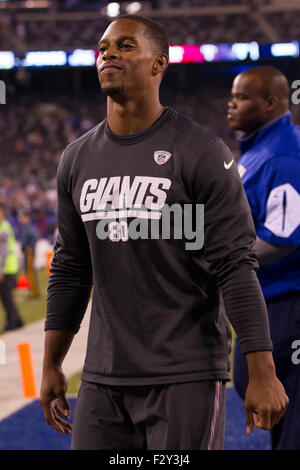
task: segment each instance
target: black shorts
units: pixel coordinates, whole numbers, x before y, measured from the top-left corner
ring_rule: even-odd
[[[214,380],[171,384],[138,386],[114,386],[92,383],[83,381],[80,388],[74,412],[72,439],[72,450],[119,450],[126,449],[165,450],[193,450],[224,449],[226,385],[221,381]]]

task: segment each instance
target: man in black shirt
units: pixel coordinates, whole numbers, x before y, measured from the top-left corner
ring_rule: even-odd
[[[230,320],[238,336],[248,363],[249,383],[245,402],[247,433],[255,426],[270,430],[285,412],[289,400],[275,374],[266,308],[256,275],[257,261],[253,248],[255,235],[250,209],[231,153],[221,140],[169,107],[163,107],[159,100],[159,86],[168,62],[168,42],[163,30],[155,22],[128,14],[112,22],[99,42],[98,74],[102,90],[107,96],[107,118],[66,148],[60,160],[57,177],[58,195],[58,235],[49,281],[41,403],[47,422],[61,433],[71,433],[71,425],[64,420],[71,414],[66,397],[66,379],[62,371],[62,362],[79,327],[88,303],[92,285],[94,289],[87,352],[74,417],[72,449],[222,449],[224,441],[225,383],[229,380]],[[181,207],[185,216],[191,206],[198,216],[204,204],[204,243],[187,244],[188,230],[181,236],[162,236],[167,225],[178,234],[179,224],[175,216],[166,223],[165,208],[174,204]],[[158,223],[158,231],[148,228],[154,220]]]

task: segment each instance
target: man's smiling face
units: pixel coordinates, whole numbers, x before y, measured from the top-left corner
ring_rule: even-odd
[[[99,55],[97,61],[97,70],[100,83],[103,93],[109,96],[121,95],[127,92],[138,92],[138,90],[147,88],[147,84],[152,87],[153,77],[153,66],[154,60],[158,53],[153,42],[147,38],[145,32],[146,26],[138,22],[131,19],[115,20],[107,29],[98,43]]]

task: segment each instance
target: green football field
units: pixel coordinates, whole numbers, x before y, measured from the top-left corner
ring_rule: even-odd
[[[37,272],[40,291],[40,297],[35,299],[30,298],[27,292],[24,292],[16,288],[14,292],[14,297],[18,306],[20,313],[25,324],[28,324],[46,317],[46,302],[47,294],[48,276],[46,272],[43,268]],[[79,390],[81,371],[79,371],[68,379],[68,394],[77,394]],[[0,301],[0,330],[3,326],[5,321],[5,316],[2,304]],[[232,361],[233,350],[231,353],[231,359]]]

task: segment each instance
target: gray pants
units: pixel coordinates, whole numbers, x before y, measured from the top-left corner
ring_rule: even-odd
[[[75,408],[73,423],[72,442],[72,450],[111,450],[134,449],[157,450],[202,450],[215,449],[222,450],[224,446],[225,425],[226,385],[220,381],[199,381],[193,382],[159,385],[135,386],[113,386],[86,382],[82,382]]]

